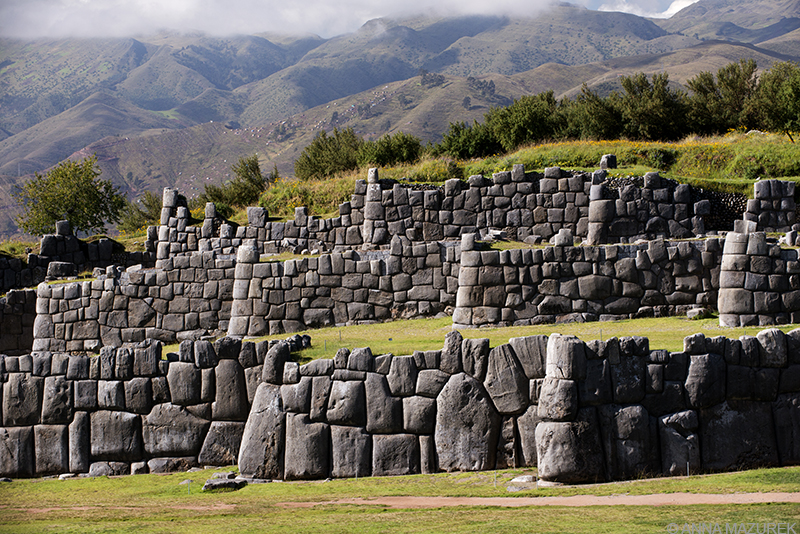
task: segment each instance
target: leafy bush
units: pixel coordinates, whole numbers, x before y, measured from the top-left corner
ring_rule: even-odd
[[[329,136],[325,131],[321,131],[303,151],[300,156],[295,162],[294,170],[297,177],[304,180],[328,178],[338,173],[352,170],[358,168],[357,154],[364,141],[349,127],[343,130],[334,128],[333,135]]]
[[[495,137],[507,152],[526,144],[553,138],[557,130],[560,117],[557,111],[557,103],[552,90],[532,96],[524,96],[507,107],[492,109],[486,114],[485,118]]]
[[[480,123],[476,121],[471,127],[464,122],[451,123],[441,142],[433,148],[433,154],[437,156],[445,155],[459,159],[468,159],[485,157],[503,151],[503,148],[489,125],[485,123]]]
[[[422,144],[420,138],[400,132],[393,135],[385,135],[374,141],[367,141],[360,146],[356,157],[358,166],[362,167],[371,165],[384,166],[407,163],[412,163],[418,160],[422,151]]]
[[[127,202],[120,215],[120,222],[118,225],[118,231],[129,234],[139,232],[151,225],[156,225],[160,223],[160,219],[162,204],[162,199],[150,191],[145,191],[140,198],[133,202]]]
[[[214,202],[218,213],[224,217],[224,206],[231,207],[243,207],[255,205],[261,194],[279,177],[277,167],[274,167],[272,173],[265,175],[261,172],[257,155],[241,158],[230,168],[234,174],[233,179],[220,186],[214,185],[206,185],[203,193],[198,198],[199,202]]]

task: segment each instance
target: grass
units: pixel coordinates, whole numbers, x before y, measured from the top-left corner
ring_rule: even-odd
[[[690,320],[684,317],[634,319],[610,322],[597,322],[469,329],[459,330],[464,338],[488,338],[492,347],[508,342],[509,338],[556,333],[576,336],[585,341],[637,335],[648,337],[651,350],[664,349],[674,352],[683,351],[683,338],[699,332],[708,337],[723,336],[734,338],[744,335],[754,335],[768,327],[727,328],[719,326],[718,317],[699,320]],[[332,358],[339,348],[370,347],[374,355],[389,353],[396,355],[407,355],[416,350],[438,350],[442,348],[445,335],[452,330],[452,317],[392,321],[380,324],[331,327],[300,332],[312,336],[312,347],[295,355],[301,363],[321,358]],[[290,334],[280,334],[257,339],[285,339]],[[776,327],[787,333],[798,325],[783,325]],[[164,353],[177,351],[178,344],[164,348]]]
[[[201,532],[215,533],[248,532],[478,532],[664,532],[668,523],[723,523],[744,522],[798,522],[800,507],[792,504],[664,506],[596,506],[580,508],[546,507],[501,508],[492,506],[465,506],[424,509],[392,509],[377,503],[362,505],[329,503],[338,499],[355,498],[371,499],[390,496],[451,497],[519,497],[677,493],[800,492],[800,468],[794,467],[700,476],[668,478],[574,487],[550,488],[509,493],[505,487],[522,469],[479,472],[250,485],[237,492],[200,492],[200,487],[213,471],[164,475],[143,475],[115,478],[104,477],[67,480],[18,480],[0,487],[0,532],[28,533],[39,532]],[[310,507],[290,507],[285,503],[305,503],[326,503]],[[179,483],[187,479],[195,482],[188,487]]]

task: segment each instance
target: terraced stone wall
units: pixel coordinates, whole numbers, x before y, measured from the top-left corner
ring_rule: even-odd
[[[463,339],[459,331],[448,332],[442,349],[401,356],[373,355],[369,349],[339,350],[333,359],[316,360],[301,366],[291,360],[290,351],[309,341],[296,336],[287,342],[251,343],[228,337],[214,343],[183,341],[179,352],[161,360],[161,343],[146,341],[133,348],[105,348],[97,358],[52,353],[0,358],[3,426],[0,430],[0,476],[31,476],[70,472],[96,475],[183,470],[195,465],[237,465],[245,476],[280,479],[316,479],[477,470],[537,465],[540,479],[571,483],[629,479],[647,475],[669,475],[728,470],[799,463],[800,455],[800,329],[785,334],[775,329],[738,338],[687,336],[682,352],[652,350],[644,336],[588,342],[557,334],[516,338],[492,349],[487,339]]]
[[[36,315],[36,290],[11,290],[4,296],[0,298],[0,354],[17,355],[30,353],[33,341],[33,327]]]

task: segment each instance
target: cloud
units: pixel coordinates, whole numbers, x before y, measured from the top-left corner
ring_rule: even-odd
[[[291,34],[315,33],[327,37],[353,31],[370,19],[389,16],[427,12],[449,14],[533,15],[556,0],[497,0],[491,3],[480,0],[442,0],[433,5],[427,0],[340,0],[307,0],[302,3],[276,0],[0,0],[0,36],[19,38],[45,37],[90,36],[102,37],[144,35],[162,30],[199,31],[214,35],[247,34],[263,32],[277,32]]]
[[[668,18],[672,16],[682,9],[695,3],[699,0],[674,0],[670,5],[665,7],[665,3],[659,0],[616,0],[611,3],[605,3],[599,6],[598,10],[603,11],[615,11],[629,13],[644,17],[655,18]]]

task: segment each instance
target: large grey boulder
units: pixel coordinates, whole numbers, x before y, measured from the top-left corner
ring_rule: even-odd
[[[436,398],[451,376],[443,371],[433,369],[419,371],[417,378],[416,391],[417,395],[433,398]]]
[[[559,334],[551,334],[548,340],[547,348],[546,371],[546,376],[554,378],[573,380],[581,380],[585,378],[586,370],[585,343],[574,336],[566,336]]]
[[[536,427],[535,434],[538,474],[543,480],[566,483],[577,483],[596,482],[604,480],[604,461],[595,408],[588,407],[580,410],[574,422],[541,422]]]
[[[332,385],[332,380],[330,376],[314,376],[312,379],[310,407],[310,416],[312,421],[325,421],[328,401]]]
[[[327,420],[330,424],[352,426],[364,426],[366,423],[366,400],[364,382],[358,381],[343,381],[335,380],[333,382],[328,402],[327,413]]]
[[[796,465],[800,460],[800,393],[781,394],[772,405],[775,426],[776,439],[781,465]]]
[[[578,409],[578,387],[576,382],[572,380],[564,380],[547,377],[543,381],[538,401],[538,417],[543,420],[552,421],[571,421],[576,417]]]
[[[491,349],[489,354],[486,378],[484,384],[497,410],[501,414],[515,415],[524,412],[528,405],[528,380],[513,351],[510,344],[505,344]]]
[[[201,370],[196,367],[194,363],[182,362],[171,362],[167,374],[167,379],[171,400],[173,404],[184,405],[191,405],[200,403],[201,395]]]
[[[759,342],[759,363],[761,367],[785,367],[788,362],[787,345],[786,336],[781,330],[775,329],[768,329],[760,332],[756,335]]]
[[[525,337],[511,338],[509,342],[528,379],[544,378],[546,372],[547,350],[548,336],[544,335],[534,335]]]
[[[331,476],[337,478],[365,477],[371,475],[372,461],[372,438],[362,427],[337,426],[330,426],[331,438]]]
[[[697,473],[701,470],[700,441],[697,431],[699,424],[698,417],[695,411],[688,410],[659,417],[659,431],[661,450],[662,471],[664,476],[676,476],[687,475],[687,464],[690,473]]]
[[[283,478],[285,425],[285,414],[283,409],[279,387],[271,384],[261,383],[258,388],[243,433],[238,459],[239,470],[243,475],[266,479]]]
[[[537,464],[537,454],[535,432],[537,425],[542,421],[538,414],[538,405],[530,405],[526,412],[517,418],[517,423],[520,442],[519,447],[521,456],[520,467],[535,467]]]
[[[437,399],[436,426],[434,436],[440,469],[447,471],[476,471],[494,468],[500,417],[483,385],[465,373],[459,373],[451,377]]]
[[[288,413],[286,417],[286,441],[284,474],[286,479],[313,479],[326,478],[329,472],[330,428],[328,424],[322,423],[312,423],[307,414],[296,414]]]
[[[629,404],[641,402],[645,395],[646,387],[646,382],[647,362],[645,358],[633,354],[623,353],[619,357],[619,362],[611,365],[611,377],[613,397],[613,401],[618,404]]]
[[[463,338],[460,332],[453,330],[446,334],[443,348],[441,352],[440,362],[439,366],[440,370],[450,375],[458,373],[462,371],[462,350]]]
[[[198,463],[202,465],[223,466],[236,464],[245,424],[244,422],[221,421],[213,421],[206,435],[201,449],[197,459]]]
[[[578,396],[581,406],[607,404],[612,402],[611,367],[607,359],[592,359],[587,361],[587,368],[586,379],[578,383]]]
[[[42,404],[44,378],[36,377],[29,374],[12,372],[8,374],[8,380],[2,387],[3,401],[3,419],[5,427],[33,425],[39,423]]]
[[[436,399],[419,396],[412,396],[403,399],[403,408],[404,430],[406,433],[419,434],[433,434],[435,428],[436,412]]]
[[[304,376],[295,384],[285,384],[280,386],[280,390],[284,408],[287,412],[300,413],[309,413],[310,407],[311,392],[312,386],[312,377],[308,376]]]
[[[42,409],[42,423],[47,424],[68,424],[72,418],[73,402],[73,382],[68,380],[62,375],[46,377],[44,381],[44,391]]]
[[[33,429],[30,425],[22,427],[10,427],[0,428],[0,476],[15,477],[31,476],[34,472],[34,442]]]
[[[723,356],[716,354],[708,354],[704,355],[691,355],[688,374],[685,384],[686,395],[690,405],[696,408],[705,408],[720,403],[725,399],[726,387],[726,366]]]
[[[167,403],[155,406],[147,416],[143,417],[142,431],[145,449],[148,455],[168,457],[196,456],[200,450],[211,422],[190,413],[185,407]]]
[[[779,459],[773,423],[773,416],[770,403],[747,401],[727,401],[699,411],[702,464],[704,470],[719,471],[740,470],[758,467],[778,465]]]
[[[290,346],[287,342],[283,341],[276,344],[269,349],[265,355],[262,372],[262,381],[273,384],[281,384],[282,380],[285,363],[290,360],[291,356]]]
[[[416,474],[420,473],[420,449],[418,436],[409,434],[394,434],[390,435],[373,435],[373,451],[372,476],[405,475]]]
[[[90,432],[91,440],[91,456],[93,460],[131,462],[141,459],[142,451],[141,421],[140,416],[125,412],[104,410],[95,412],[90,415],[91,428]]]
[[[69,434],[67,425],[35,425],[34,429],[35,469],[37,475],[44,475],[65,473],[69,471]]]
[[[398,397],[410,396],[415,394],[415,388],[417,377],[417,368],[413,356],[402,356],[392,358],[389,373],[387,376],[388,385],[392,395]]]
[[[69,426],[69,471],[73,473],[83,473],[88,471],[90,464],[90,418],[88,412],[75,412],[72,423]]]
[[[216,421],[224,420],[233,421],[242,421],[246,420],[249,409],[248,396],[244,371],[238,360],[232,359],[224,359],[219,361],[214,370],[215,376],[216,392],[215,399],[212,405],[212,418]]]
[[[607,477],[612,480],[626,480],[654,474],[659,471],[656,429],[650,427],[649,413],[640,405],[621,406],[617,405],[606,405],[598,408],[601,436],[606,459]]]
[[[487,367],[488,356],[490,349],[490,344],[488,339],[464,339],[462,343],[462,363],[464,372],[481,382],[484,380]]]
[[[366,430],[371,433],[393,433],[400,432],[403,426],[402,407],[402,400],[392,396],[385,376],[375,373],[367,373],[365,384],[367,419]]]

